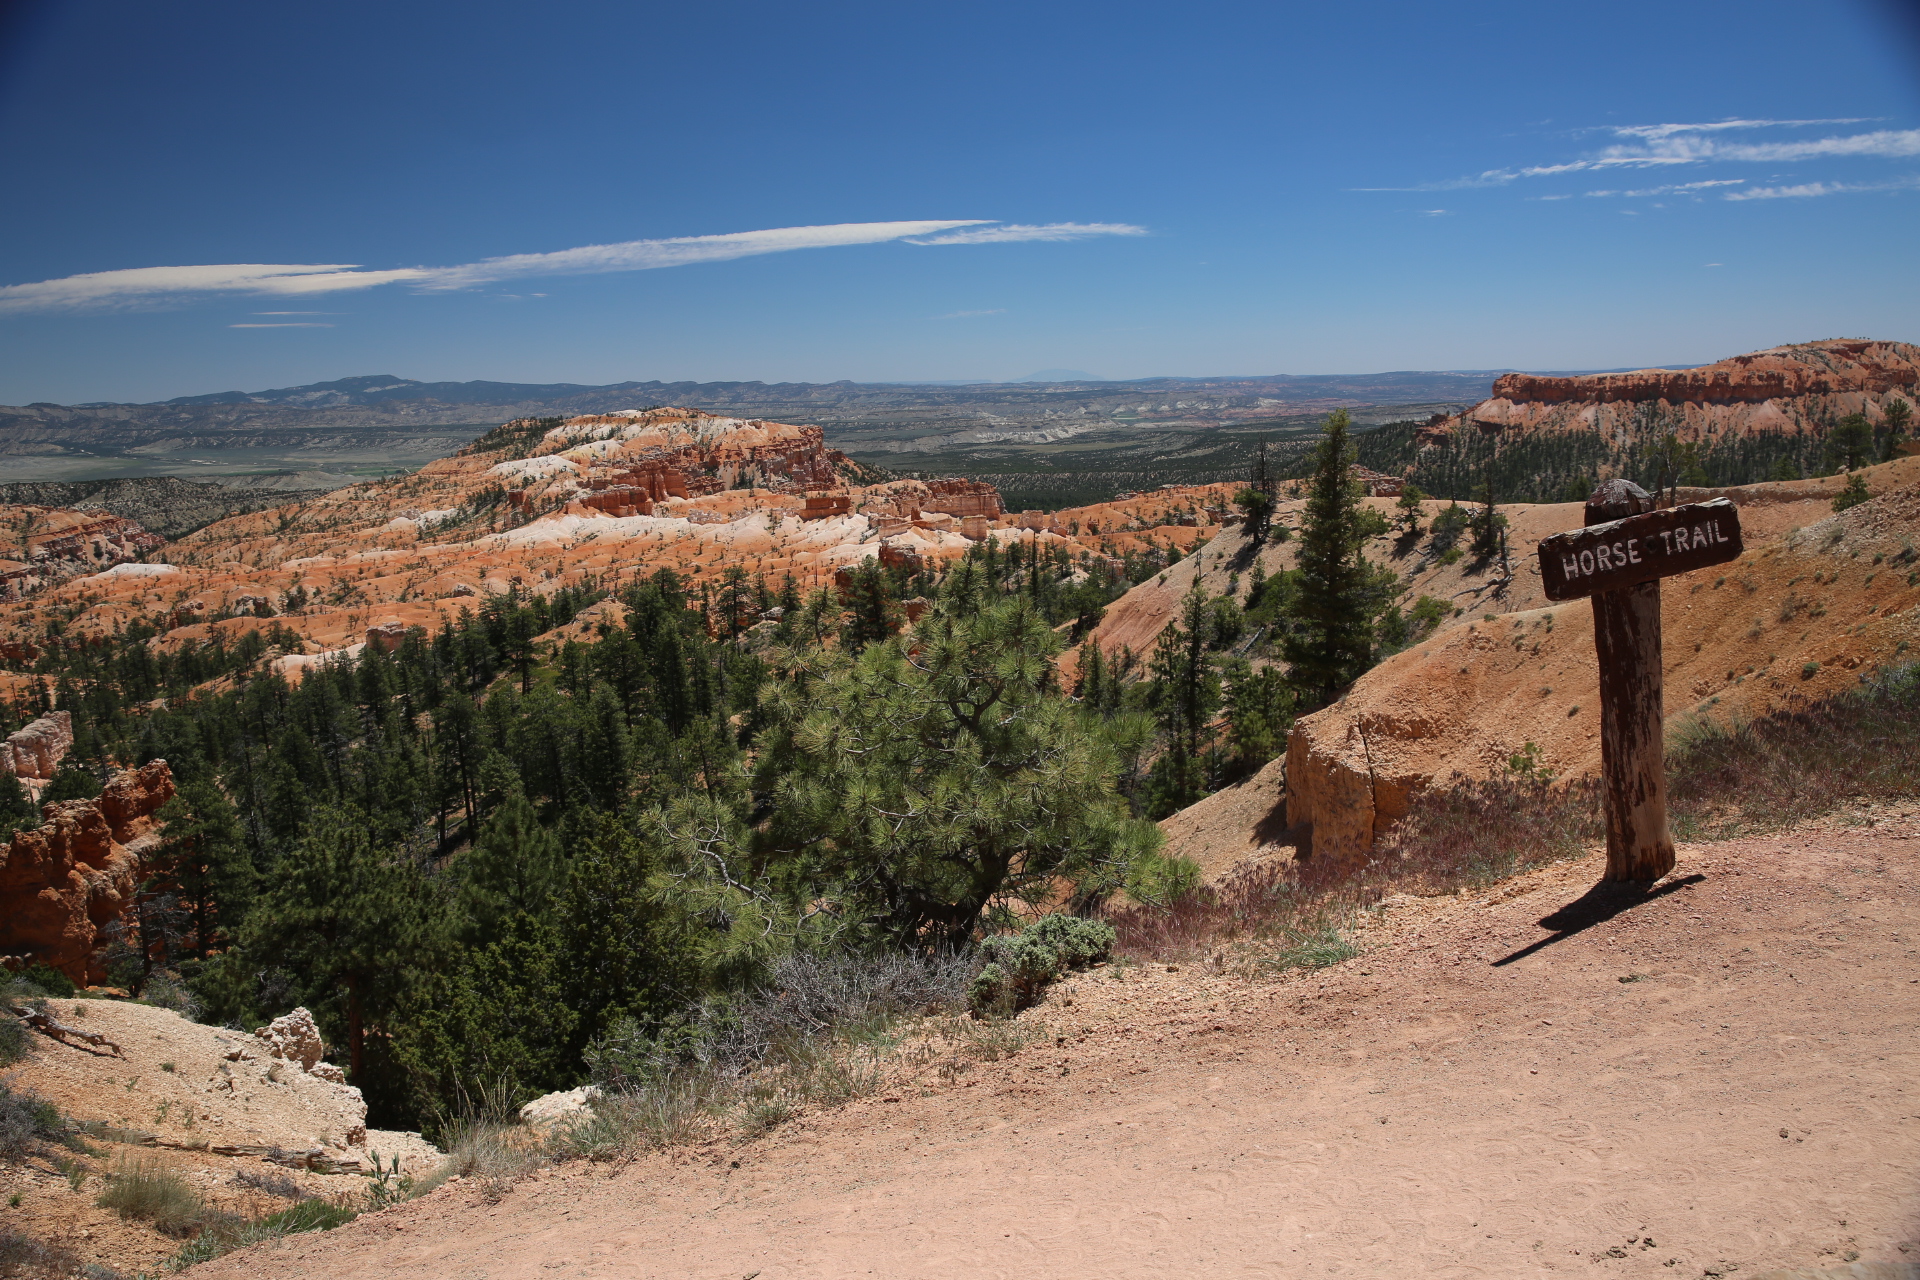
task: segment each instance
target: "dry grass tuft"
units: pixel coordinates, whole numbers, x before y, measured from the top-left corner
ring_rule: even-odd
[[[107,1176],[106,1184],[96,1201],[99,1206],[114,1210],[124,1218],[147,1221],[165,1234],[186,1237],[202,1226],[206,1218],[206,1207],[197,1192],[181,1177],[157,1162],[144,1159],[123,1160]]]

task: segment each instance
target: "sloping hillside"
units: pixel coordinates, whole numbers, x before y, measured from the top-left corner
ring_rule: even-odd
[[[1489,616],[1477,610],[1364,675],[1338,704],[1300,720],[1291,735],[1287,758],[1288,822],[1313,824],[1314,849],[1330,853],[1365,852],[1377,832],[1405,813],[1414,793],[1448,776],[1489,777],[1528,742],[1538,745],[1542,764],[1558,776],[1584,776],[1599,770],[1598,676],[1588,602],[1578,601]],[[1701,717],[1732,724],[1800,699],[1841,690],[1920,644],[1920,486],[1912,482],[1920,459],[1906,459],[1868,472],[1869,489],[1899,486],[1842,514],[1792,503],[1747,504],[1737,489],[1748,550],[1738,561],[1666,579],[1662,583],[1666,715],[1670,733]],[[1796,509],[1805,526],[1769,536]]]

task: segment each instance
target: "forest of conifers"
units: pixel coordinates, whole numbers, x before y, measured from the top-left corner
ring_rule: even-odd
[[[1134,902],[1165,902],[1194,884],[1193,867],[1162,857],[1156,820],[1278,754],[1292,717],[1433,622],[1401,616],[1388,572],[1369,569],[1358,548],[1373,526],[1347,477],[1344,440],[1328,437],[1295,569],[1267,577],[1254,568],[1238,596],[1191,593],[1151,653],[1102,655],[1088,645],[1070,673],[1055,660],[1132,583],[1163,571],[1170,554],[1135,555],[1122,569],[983,542],[947,568],[914,576],[868,561],[841,594],[751,581],[740,571],[698,595],[669,570],[631,581],[570,640],[539,640],[608,596],[590,583],[544,596],[497,595],[434,636],[414,629],[390,652],[375,644],[288,683],[263,660],[298,640],[272,624],[239,640],[156,652],[143,625],[96,643],[63,646],[52,623],[35,704],[6,709],[16,723],[55,702],[74,713],[75,750],[43,799],[96,795],[108,770],[165,758],[178,784],[133,922],[110,948],[113,981],[214,1022],[250,1028],[299,1004],[314,1011],[382,1127],[433,1127],[480,1093],[521,1099],[581,1083],[598,1041],[614,1030],[670,1048],[695,1016],[710,1021],[789,952],[958,951],[1008,923],[1020,903],[1050,902],[1084,914],[1123,889]],[[0,797],[0,832],[37,820],[15,785]],[[1278,655],[1313,681],[1291,680],[1261,654]],[[919,597],[928,609],[907,627],[902,602]]]

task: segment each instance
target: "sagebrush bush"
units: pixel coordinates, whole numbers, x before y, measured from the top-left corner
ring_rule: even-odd
[[[968,1006],[976,1016],[1011,1014],[1036,1003],[1045,987],[1067,971],[1105,959],[1112,951],[1117,935],[1111,923],[1056,913],[1042,918],[1019,933],[986,938],[978,950],[987,961],[968,987]]]
[[[57,1277],[63,1278],[79,1273],[82,1265],[77,1255],[63,1246],[39,1241],[8,1228],[0,1228],[0,1276],[53,1280]]]

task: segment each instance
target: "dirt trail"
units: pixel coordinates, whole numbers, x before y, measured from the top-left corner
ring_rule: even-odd
[[[1276,981],[1160,966],[1084,974],[1031,1014],[1050,1034],[1015,1057],[940,1084],[936,1076],[750,1143],[607,1167],[569,1166],[526,1181],[493,1205],[463,1182],[328,1233],[230,1256],[192,1274],[214,1277],[751,1277],[1293,1277],[1754,1276],[1770,1269],[1920,1260],[1915,1190],[1920,1149],[1919,823],[1908,813],[1865,833],[1822,830],[1682,849],[1680,868],[1660,896],[1606,919],[1571,911],[1573,930],[1541,926],[1597,879],[1597,857],[1527,875],[1480,898],[1395,899],[1363,933],[1364,954],[1320,975]]]

